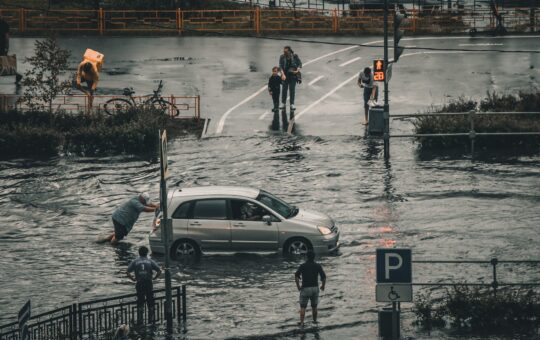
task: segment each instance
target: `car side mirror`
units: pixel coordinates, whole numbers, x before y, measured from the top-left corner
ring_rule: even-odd
[[[273,224],[272,223],[272,217],[268,215],[264,215],[262,218],[262,220],[268,224],[269,225]]]

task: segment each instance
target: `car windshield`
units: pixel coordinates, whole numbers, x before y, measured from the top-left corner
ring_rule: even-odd
[[[298,212],[297,208],[288,204],[282,200],[269,193],[265,191],[261,190],[259,195],[256,199],[265,205],[278,213],[282,216],[289,218],[295,216]]]

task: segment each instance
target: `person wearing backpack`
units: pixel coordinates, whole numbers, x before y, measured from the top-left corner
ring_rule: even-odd
[[[290,46],[285,46],[283,53],[280,57],[279,62],[279,66],[282,72],[281,78],[283,82],[282,95],[282,104],[281,109],[285,109],[288,91],[290,98],[290,108],[291,114],[295,109],[295,94],[296,84],[301,82],[302,80],[300,71],[302,66],[302,63],[298,55],[294,53]]]

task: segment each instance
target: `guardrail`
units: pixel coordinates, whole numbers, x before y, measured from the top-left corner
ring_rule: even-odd
[[[470,264],[489,265],[491,270],[492,279],[490,283],[482,283],[464,282],[460,283],[452,282],[435,282],[431,283],[421,282],[412,283],[412,285],[419,286],[471,286],[490,287],[495,296],[497,293],[497,289],[502,286],[518,286],[522,287],[531,286],[529,287],[536,286],[540,287],[540,282],[526,282],[522,283],[510,282],[499,282],[497,278],[497,266],[501,264],[533,264],[535,265],[540,264],[540,260],[498,260],[497,258],[493,258],[489,261],[483,260],[413,260],[412,263],[435,264]]]
[[[50,31],[69,33],[117,34],[122,33],[159,34],[182,34],[194,32],[226,32],[260,34],[265,33],[329,33],[333,34],[358,33],[379,33],[383,31],[383,11],[375,9],[342,10],[314,9],[278,9],[256,7],[252,9],[236,10],[106,10],[56,10],[0,9],[0,16],[9,23],[14,33],[21,34],[38,34]],[[412,33],[460,33],[488,31],[496,28],[496,18],[490,9],[460,8],[454,9],[436,8],[432,7],[428,9],[400,9],[407,17],[402,28]],[[540,32],[540,9],[535,7],[526,8],[506,8],[499,11],[508,32]]]
[[[469,137],[471,149],[471,158],[474,158],[476,138],[480,136],[540,136],[540,132],[525,131],[523,132],[477,132],[475,129],[475,119],[477,116],[512,115],[539,115],[540,112],[484,112],[468,111],[470,112],[456,113],[434,113],[412,114],[396,114],[390,115],[390,119],[409,118],[413,118],[431,116],[440,117],[449,116],[468,116],[469,128],[469,132],[453,133],[440,133],[418,134],[397,134],[393,135],[391,134],[386,137],[390,138],[411,138],[434,137]]]
[[[63,95],[57,97],[53,103],[53,108],[57,110],[61,110],[78,113],[79,112],[104,112],[104,106],[108,100],[117,98],[128,99],[127,97],[106,95],[98,95],[94,96],[92,107],[89,107],[89,97],[85,95]],[[200,119],[200,96],[179,96],[172,95],[161,97],[166,101],[172,104],[165,107],[169,116],[174,119],[184,119],[191,118]],[[7,110],[15,108],[24,111],[28,109],[18,95],[0,95],[0,110]],[[134,96],[135,104],[141,105],[151,96]]]
[[[104,334],[112,333],[120,324],[135,324],[137,320],[137,293],[73,304],[34,316],[27,322],[31,340],[68,339],[103,338]],[[186,286],[173,287],[172,294],[173,300],[172,313],[178,323],[186,321],[187,309]],[[154,322],[161,323],[164,319],[165,289],[154,290],[155,302]],[[0,326],[0,340],[19,340],[19,322],[14,322]],[[149,315],[145,305],[143,313],[143,323],[147,324]]]

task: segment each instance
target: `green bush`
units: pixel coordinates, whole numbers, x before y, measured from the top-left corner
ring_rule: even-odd
[[[136,108],[110,116],[99,113],[90,115],[81,113],[75,114],[64,112],[53,113],[45,112],[24,112],[12,111],[0,114],[0,154],[2,158],[45,156],[57,155],[60,151],[89,156],[119,154],[141,154],[156,153],[158,149],[158,130],[168,128],[182,135],[201,131],[201,122],[196,123],[190,120],[183,120],[175,121],[173,125],[170,119],[159,110]]]
[[[516,95],[488,93],[486,98],[479,103],[471,99],[466,99],[462,97],[432,111],[452,113],[467,112],[479,110],[485,112],[540,112],[540,93],[520,93]],[[476,115],[474,119],[474,128],[477,133],[512,132],[540,132],[540,115],[497,115]],[[449,116],[425,116],[417,118],[413,121],[416,134],[469,133],[470,129],[469,115]],[[516,149],[537,151],[540,144],[540,136],[507,135],[505,136],[477,136],[475,143],[477,150],[488,149]],[[470,149],[470,140],[468,136],[447,136],[443,137],[417,137],[421,150],[431,151],[436,150],[459,149],[466,150]]]
[[[473,288],[466,286],[455,286],[454,288],[447,290],[442,299],[434,299],[429,295],[420,295],[413,308],[416,318],[415,324],[426,328],[437,327],[442,327],[448,324],[455,328],[465,332],[489,334],[513,333],[528,334],[535,333],[540,325],[540,295],[532,289],[509,290],[499,290],[495,295],[491,289],[477,287]]]

